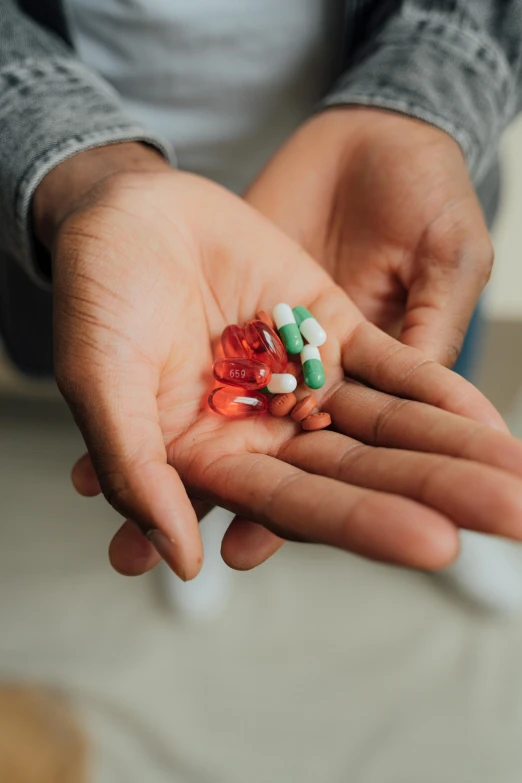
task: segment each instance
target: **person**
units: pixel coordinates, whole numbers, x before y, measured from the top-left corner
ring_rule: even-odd
[[[508,435],[500,416],[476,390],[438,363],[452,365],[492,263],[491,242],[475,188],[491,199],[498,136],[519,107],[521,2],[340,2],[172,3],[73,0],[68,4],[5,0],[0,11],[2,101],[0,168],[3,340],[12,358],[26,373],[50,371],[48,292],[52,276],[55,376],[85,439],[89,453],[73,469],[74,486],[86,496],[100,491],[127,520],[111,542],[111,561],[122,573],[142,573],[163,557],[183,580],[195,576],[202,562],[196,515],[209,503],[221,504],[238,514],[224,538],[223,555],[232,566],[245,569],[265,560],[288,538],[328,543],[373,557],[424,568],[439,568],[457,556],[459,526],[519,538],[522,447]],[[281,300],[309,306],[329,333],[324,355],[328,382],[320,405],[332,415],[336,431],[297,438],[291,422],[222,423],[202,409],[215,341],[226,324],[243,321]],[[180,169],[174,170],[170,142],[175,143]]]

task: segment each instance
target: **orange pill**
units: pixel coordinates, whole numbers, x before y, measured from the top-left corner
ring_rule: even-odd
[[[302,422],[302,428],[306,431],[315,431],[323,429],[331,425],[331,416],[326,412],[317,412],[319,413],[314,413],[306,417]]]
[[[302,378],[302,365],[295,362],[289,362],[285,369],[285,373],[292,374],[299,382]]]
[[[271,328],[275,330],[275,324],[271,316],[264,310],[261,310],[256,313],[256,319],[261,321]]]
[[[294,393],[286,393],[282,394],[276,394],[270,399],[269,406],[269,410],[271,414],[277,417],[283,417],[289,414],[295,406],[297,399]]]
[[[292,418],[296,421],[302,421],[311,414],[317,406],[317,402],[313,395],[308,395],[299,402],[293,409],[291,413]]]

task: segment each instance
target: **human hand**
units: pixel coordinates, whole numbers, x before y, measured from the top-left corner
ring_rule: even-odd
[[[493,257],[490,237],[459,146],[449,135],[425,123],[387,111],[367,108],[346,107],[325,111],[302,126],[276,154],[250,188],[245,198],[318,260],[372,323],[442,364],[452,366],[459,353],[473,310],[490,273]]]
[[[112,564],[123,573],[141,573],[159,562],[159,553],[183,579],[196,575],[202,559],[197,520],[187,496],[223,506],[242,516],[229,529],[222,551],[228,563],[245,568],[262,561],[281,545],[281,537],[321,542],[382,559],[425,568],[442,567],[457,554],[459,526],[522,537],[521,507],[522,447],[507,435],[486,425],[505,426],[490,404],[469,384],[369,325],[352,302],[303,251],[243,201],[201,178],[169,170],[159,159],[122,174],[111,174],[74,198],[75,161],[56,175],[59,182],[46,181],[35,206],[40,236],[52,246],[55,299],[56,378],[84,436],[91,458],[81,458],[72,475],[78,491],[89,496],[102,490],[111,504],[143,531],[153,531],[149,540],[127,521],[116,534],[110,549]],[[225,324],[244,322],[257,311],[284,300],[309,306],[327,330],[328,340],[322,350],[327,379],[320,405],[331,413],[337,432],[301,434],[294,421],[267,416],[235,422],[211,414],[206,405],[214,347]],[[345,373],[371,387],[345,380]],[[474,423],[455,414],[469,414]]]

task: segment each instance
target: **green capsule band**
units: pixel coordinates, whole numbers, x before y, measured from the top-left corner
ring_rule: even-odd
[[[312,389],[319,389],[325,384],[325,375],[323,366],[321,360],[319,350],[315,347],[310,345],[306,345],[301,352],[301,358],[305,385]]]
[[[293,310],[294,317],[298,327],[300,327],[302,322],[308,319],[313,318],[312,314],[303,306],[296,306]]]
[[[274,308],[273,315],[277,330],[286,350],[290,354],[297,354],[302,351],[304,344],[302,336],[293,314],[291,307],[287,304],[281,303]]]
[[[299,354],[303,348],[304,345],[302,336],[296,324],[289,324],[281,327],[278,332],[286,350],[290,354]]]

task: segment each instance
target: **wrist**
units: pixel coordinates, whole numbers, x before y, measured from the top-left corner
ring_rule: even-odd
[[[363,147],[383,139],[388,146],[392,142],[400,146],[410,147],[417,144],[430,146],[443,144],[462,153],[456,140],[446,132],[424,120],[379,107],[346,105],[329,107],[309,120],[310,125],[316,124],[316,132],[328,137],[328,142],[341,151],[346,145],[350,148]]]
[[[65,160],[49,172],[38,185],[34,194],[32,208],[33,227],[36,237],[47,249],[51,248],[58,229],[65,219],[89,199],[95,189],[103,181],[115,175],[127,173],[153,173],[170,168],[168,164],[155,149],[139,142],[123,142],[90,149],[79,153]]]

